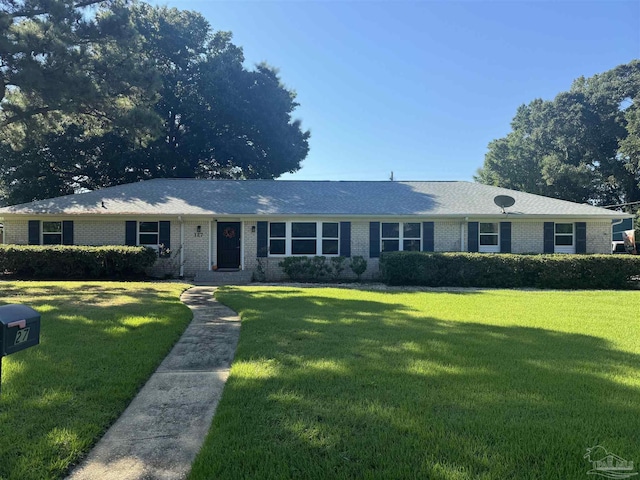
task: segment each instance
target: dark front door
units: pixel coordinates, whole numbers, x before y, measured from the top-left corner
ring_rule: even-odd
[[[240,268],[240,238],[241,226],[240,222],[218,222],[217,227],[217,264],[218,268]]]

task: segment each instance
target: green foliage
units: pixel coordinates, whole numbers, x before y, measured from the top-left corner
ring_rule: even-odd
[[[12,274],[24,278],[71,279],[126,278],[138,277],[144,275],[146,269],[152,266],[159,256],[155,250],[143,247],[106,246],[100,247],[66,246],[40,246],[0,245],[0,272]]]
[[[631,278],[640,276],[640,257],[627,255],[536,255],[457,253],[393,252],[383,253],[381,260],[382,280],[391,285],[406,285],[466,287],[513,288],[527,287],[565,289],[613,289],[632,288]]]
[[[178,298],[188,286],[176,283],[96,282],[22,282],[2,282],[0,304],[21,303],[31,306],[42,315],[41,344],[2,359],[2,391],[0,398],[0,478],[4,480],[50,480],[66,478],[68,469],[78,464],[97,440],[120,415],[177,341],[192,317],[189,310]]]
[[[586,448],[599,443],[627,459],[640,457],[638,399],[640,372],[640,331],[637,327],[638,292],[590,291],[457,290],[408,292],[398,288],[388,292],[353,289],[273,287],[220,288],[215,296],[242,315],[242,331],[231,371],[208,436],[193,465],[189,480],[260,478],[349,479],[387,480],[391,479],[494,480],[587,479],[591,464],[583,457]]]
[[[261,282],[267,281],[266,280],[267,276],[266,275],[265,265],[263,259],[261,258],[257,258],[256,268],[255,269],[252,276],[252,281]]]
[[[0,3],[0,54],[2,62],[0,98],[3,102],[0,111],[0,125],[13,146],[18,146],[23,141],[43,129],[59,132],[69,120],[91,124],[91,129],[129,128],[133,112],[138,115],[148,107],[155,94],[156,79],[153,71],[148,70],[154,62],[139,49],[142,39],[133,27],[131,20],[131,10],[124,1],[89,0],[80,2],[73,0],[5,0]]]
[[[108,2],[94,17],[87,11],[71,8],[71,0],[55,0],[50,4],[65,4],[70,16],[81,11],[91,37],[85,47],[74,49],[76,38],[59,37],[60,44],[76,54],[64,60],[68,70],[92,88],[60,89],[56,79],[14,89],[7,95],[0,111],[0,121],[11,122],[11,128],[0,131],[0,186],[4,193],[4,203],[12,204],[71,193],[80,189],[94,189],[152,178],[188,177],[203,178],[275,178],[283,173],[296,171],[308,152],[309,131],[302,130],[300,121],[291,119],[297,105],[295,92],[283,86],[275,68],[263,64],[247,71],[241,48],[233,44],[230,32],[213,32],[210,25],[199,13],[137,3]],[[37,23],[39,17],[22,23],[15,20],[12,29],[21,29],[23,24]],[[60,92],[66,92],[64,101],[58,98]],[[45,57],[55,59],[55,54],[44,53]],[[29,87],[36,93],[26,94]],[[64,80],[74,85],[65,75]]]
[[[352,256],[349,265],[354,274],[357,276],[357,280],[360,281],[362,275],[366,270],[367,266],[367,262],[365,258],[361,256]]]
[[[607,205],[640,200],[640,163],[638,107],[640,99],[640,60],[634,60],[602,74],[576,80],[569,91],[560,93],[551,102],[538,99],[519,107],[511,124],[512,130],[506,137],[490,142],[483,167],[477,173],[476,180],[484,183],[572,201]]]
[[[331,265],[331,273],[330,275],[332,280],[337,280],[342,277],[342,273],[345,269],[344,264],[347,258],[340,256],[336,257],[331,257],[330,261]]]
[[[325,281],[329,279],[333,280],[337,280],[344,269],[343,264],[345,260],[343,257],[333,257],[330,262],[327,262],[327,258],[323,256],[315,256],[311,257],[303,256],[286,257],[278,263],[287,277],[292,281],[311,282]],[[337,259],[342,258],[342,260]]]

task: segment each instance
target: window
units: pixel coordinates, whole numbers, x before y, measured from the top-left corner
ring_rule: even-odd
[[[336,222],[322,222],[322,255],[339,255],[339,224]]]
[[[269,243],[269,253],[275,255],[284,255],[286,252],[286,239],[285,241],[286,233],[286,223],[282,222],[278,222],[276,223],[270,223],[269,228],[269,234],[270,238]]]
[[[554,250],[557,253],[575,253],[574,232],[574,223],[555,223]]]
[[[420,251],[421,235],[421,227],[420,223],[403,223],[403,251]]]
[[[158,247],[159,243],[159,222],[139,222],[138,237],[138,244],[150,247]]]
[[[500,253],[499,232],[499,223],[479,223],[479,252],[490,253]]]
[[[62,244],[62,222],[58,221],[42,221],[42,245],[58,245]]]
[[[292,239],[291,244],[291,255],[316,255],[317,249],[316,241],[317,233],[317,226],[315,222],[291,222],[291,235]]]
[[[270,222],[269,227],[269,255],[339,255],[339,222]]]
[[[419,222],[403,223],[397,222],[389,223],[381,223],[381,246],[383,252],[396,251],[402,250],[405,251],[421,251],[421,225]]]

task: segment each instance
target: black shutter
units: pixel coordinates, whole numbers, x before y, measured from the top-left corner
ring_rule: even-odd
[[[468,252],[479,252],[479,222],[468,222]]]
[[[40,245],[40,221],[36,220],[29,220],[28,223],[28,245]]]
[[[74,225],[73,221],[62,221],[62,245],[74,245]]]
[[[423,222],[423,251],[428,252],[434,252],[434,222]]]
[[[171,244],[170,240],[171,234],[170,221],[159,221],[159,244],[164,246],[164,249],[171,249]]]
[[[576,234],[576,253],[582,254],[586,253],[586,222],[578,222],[575,224]]]
[[[351,257],[351,222],[340,222],[340,249],[339,254],[343,257]]]
[[[170,221],[159,221],[159,244],[163,245],[165,249],[170,249],[171,245],[170,244]]]
[[[137,246],[137,241],[136,237],[137,235],[137,221],[126,221],[125,241],[125,245],[130,246]]]
[[[511,245],[511,222],[500,222],[500,253],[511,253],[512,248]]]
[[[264,221],[258,221],[257,224],[257,257],[268,257],[268,222]]]
[[[376,258],[380,257],[380,222],[370,222],[370,236],[369,241],[370,247],[369,258]]]
[[[162,245],[158,252],[160,257],[165,258],[169,258],[171,255],[170,249],[171,247],[170,235],[171,237],[171,228],[170,221],[159,221],[158,238],[159,245]]]
[[[555,239],[554,241],[555,231],[554,222],[544,222],[544,230],[543,234],[544,242],[544,246],[543,253],[554,253],[555,247]]]

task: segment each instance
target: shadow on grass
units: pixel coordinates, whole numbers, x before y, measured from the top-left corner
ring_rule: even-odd
[[[43,286],[1,286],[2,300],[8,303],[23,303],[21,297],[30,299],[28,304],[41,313],[41,341],[39,345],[3,359],[4,370],[0,400],[0,479],[38,479],[61,478],[70,465],[79,460],[119,415],[178,339],[191,317],[189,310],[171,292],[143,287],[139,290],[79,284],[74,288],[43,284]]]
[[[9,299],[15,303],[24,303],[22,299],[29,298],[29,305],[37,310],[39,306],[44,306],[48,309],[52,308],[52,301],[64,309],[75,308],[81,313],[83,308],[88,307],[133,306],[144,305],[145,301],[151,300],[163,302],[169,304],[176,300],[150,287],[137,288],[133,293],[130,288],[109,286],[108,288],[99,284],[87,284],[79,282],[74,290],[56,285],[55,282],[41,282],[42,286],[38,286],[34,281],[27,287],[18,283],[0,284],[0,298]],[[117,304],[110,303],[119,298]]]
[[[232,307],[243,310],[242,333],[232,372],[219,405],[206,451],[195,463],[192,478],[239,478],[251,471],[256,478],[362,478],[515,479],[582,478],[592,466],[582,458],[586,448],[599,443],[628,460],[640,460],[639,436],[640,428],[640,356],[617,350],[603,338],[521,326],[497,326],[419,316],[419,312],[399,303],[306,295],[271,290],[236,293],[230,288],[220,298]]]

